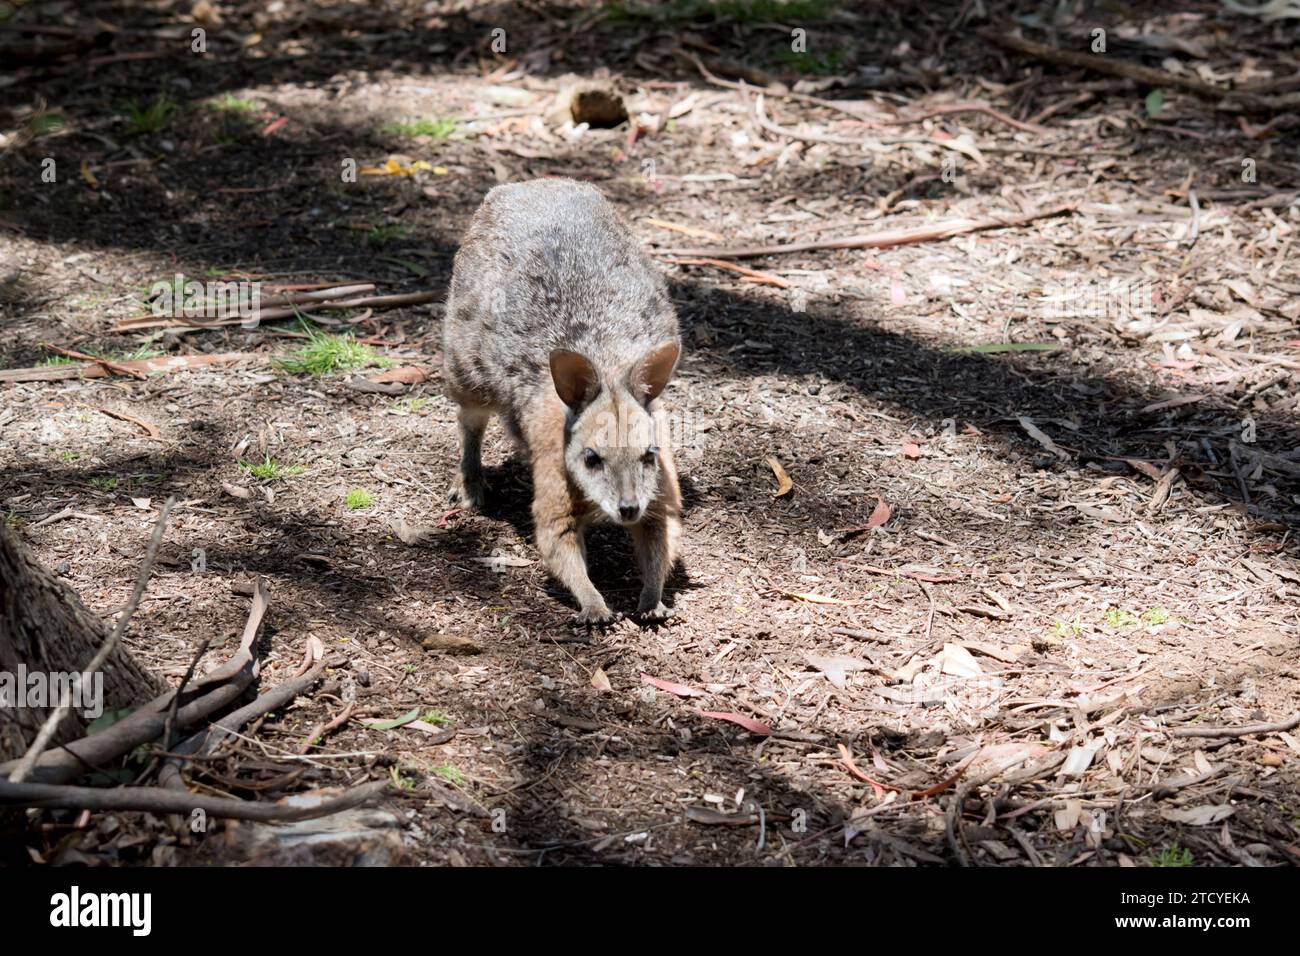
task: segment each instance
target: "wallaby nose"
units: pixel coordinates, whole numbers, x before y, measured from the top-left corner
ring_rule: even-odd
[[[638,504],[634,503],[620,503],[619,510],[619,514],[624,521],[630,522],[635,520],[638,516],[640,512],[640,508]]]

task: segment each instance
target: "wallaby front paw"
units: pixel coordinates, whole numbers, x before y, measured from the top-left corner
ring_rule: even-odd
[[[574,619],[576,624],[588,626],[605,624],[614,620],[615,615],[603,601],[583,608]]]
[[[644,620],[657,621],[668,619],[674,615],[674,611],[661,601],[652,603],[648,600],[643,600],[638,608],[637,615]]]
[[[460,507],[468,511],[481,512],[484,506],[485,494],[483,485],[466,483],[462,481],[455,486],[448,494],[448,501],[451,505]]]

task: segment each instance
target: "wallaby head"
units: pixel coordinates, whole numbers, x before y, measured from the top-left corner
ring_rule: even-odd
[[[585,355],[560,349],[550,353],[550,370],[555,389],[567,409],[566,424],[565,463],[568,474],[587,499],[613,521],[627,526],[640,522],[658,491],[661,466],[656,421],[649,407],[667,385],[680,355],[680,343],[670,340],[650,350],[628,368],[604,375]]]

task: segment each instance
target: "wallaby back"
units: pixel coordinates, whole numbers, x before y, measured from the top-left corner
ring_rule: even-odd
[[[515,417],[541,389],[552,389],[548,357],[553,350],[565,350],[585,356],[602,375],[625,371],[652,349],[679,336],[677,320],[661,276],[603,196],[592,186],[557,178],[501,186],[491,189],[472,221],[456,260],[444,325],[444,373],[450,387],[477,402]]]

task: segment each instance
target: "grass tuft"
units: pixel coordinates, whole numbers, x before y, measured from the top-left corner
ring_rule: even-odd
[[[406,237],[408,231],[406,227],[400,224],[391,223],[374,226],[366,235],[367,244],[376,248],[383,248],[395,241]]]
[[[1191,851],[1176,844],[1162,849],[1159,854],[1151,858],[1151,865],[1157,867],[1173,867],[1178,868],[1189,867],[1193,866],[1193,857]]]
[[[246,469],[252,477],[268,481],[279,480],[300,475],[306,471],[305,467],[300,465],[285,466],[281,464],[268,455],[260,462],[239,461],[240,466]]]
[[[227,92],[217,99],[207,103],[209,109],[227,113],[249,114],[258,112],[261,108],[258,103],[250,99],[236,97],[233,93]]]
[[[137,134],[145,134],[157,132],[166,127],[181,107],[165,92],[160,92],[151,104],[142,106],[136,103],[130,103],[125,112],[131,131]]]
[[[370,507],[373,503],[373,497],[368,491],[362,488],[353,488],[346,493],[345,502],[347,507],[351,510],[357,510]]]
[[[451,136],[457,128],[457,121],[453,118],[440,118],[432,119],[420,118],[407,121],[387,123],[379,127],[379,133],[387,135],[412,137],[427,136],[437,140],[442,140]]]
[[[359,342],[349,333],[338,335],[321,332],[304,324],[308,335],[308,342],[291,354],[277,360],[279,367],[292,374],[310,374],[317,377],[336,371],[345,371],[372,365],[386,367],[392,364],[390,360],[384,359],[371,347]]]

